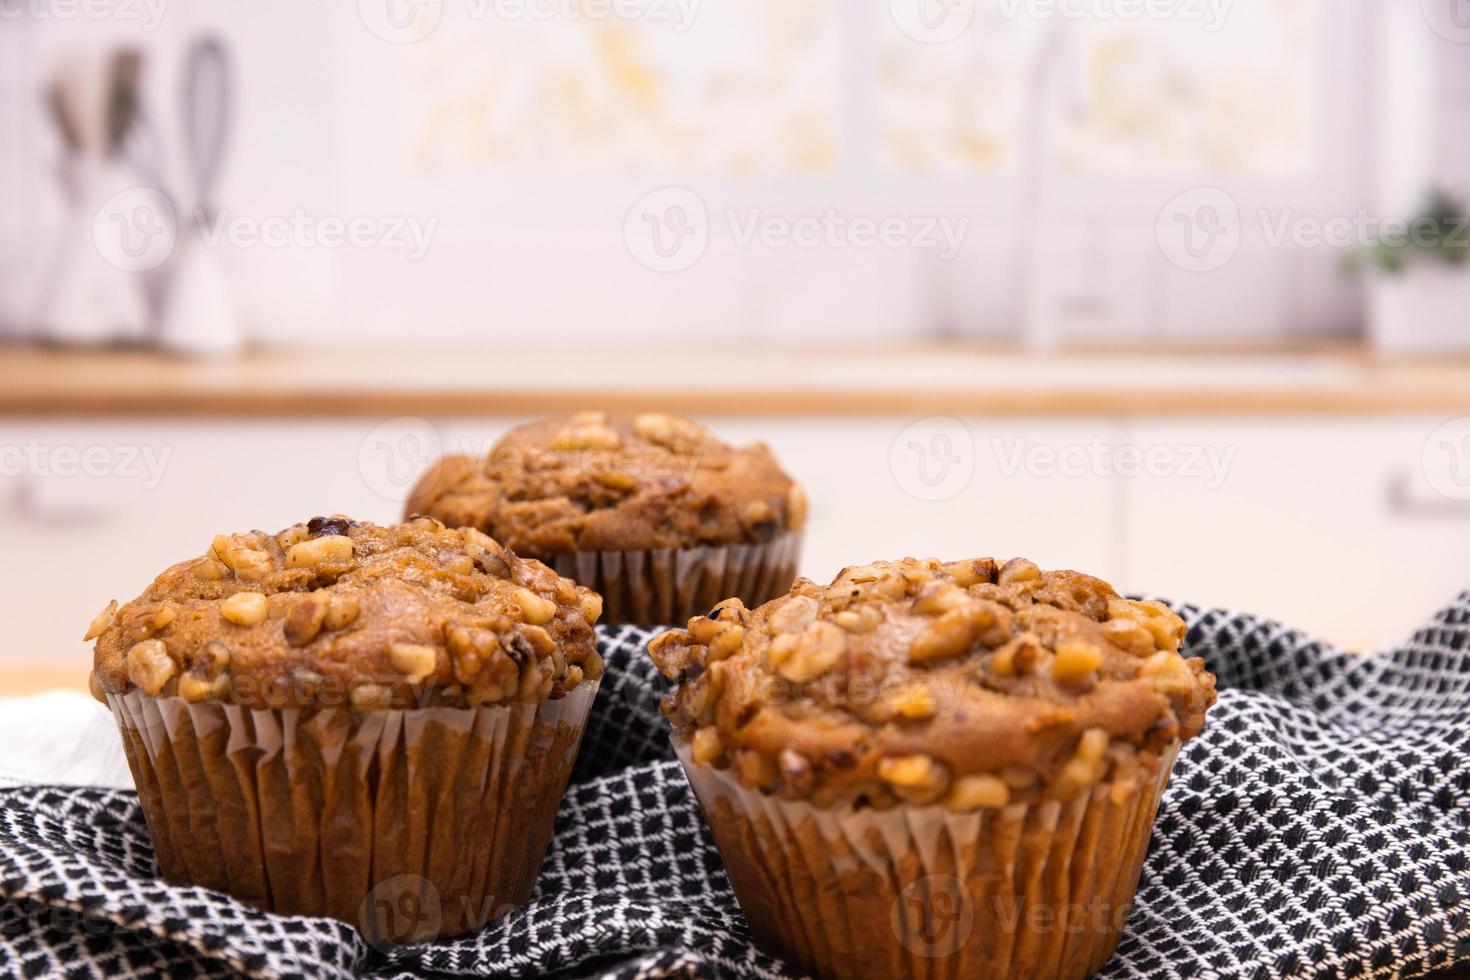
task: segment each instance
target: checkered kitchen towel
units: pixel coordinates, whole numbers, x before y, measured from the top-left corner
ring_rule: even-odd
[[[1185,607],[1190,646],[1219,676],[1222,695],[1201,737],[1187,744],[1166,794],[1128,930],[1105,977],[1411,976],[1470,963],[1470,596],[1469,592],[1398,647],[1367,658],[1342,652],[1277,624],[1243,615]],[[640,650],[650,634],[623,627],[603,634],[609,669],[532,903],[471,936],[416,946],[373,949],[350,927],[327,920],[272,916],[220,895],[159,880],[136,798],[131,792],[30,786],[0,790],[0,970],[19,976],[192,973],[306,976],[399,975],[785,977],[784,965],[755,949],[657,714],[658,681]]]

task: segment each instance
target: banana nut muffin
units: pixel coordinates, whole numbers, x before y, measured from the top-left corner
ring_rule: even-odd
[[[1157,802],[1178,746],[1198,733],[1215,698],[1214,679],[1201,660],[1182,657],[1185,623],[1162,603],[1127,600],[1097,578],[1069,571],[1044,572],[1027,560],[904,561],[847,568],[827,587],[799,579],[788,595],[751,610],[735,599],[654,640],[649,651],[662,674],[677,684],[663,701],[684,761],[753,929],[768,947],[822,977],[911,972],[943,954],[962,976],[1083,976],[1101,966],[1115,945],[1142,866]],[[916,882],[944,874],[973,925],[966,941],[938,950],[927,940],[932,922],[910,920],[905,908]],[[1033,911],[1077,908],[1094,914],[1078,928],[1035,928]],[[907,814],[899,825],[881,823],[893,813]],[[884,860],[856,860],[867,848]]]
[[[605,595],[608,622],[678,623],[718,600],[735,594],[754,604],[784,592],[793,578],[799,537],[807,518],[807,495],[780,467],[764,443],[734,449],[693,421],[662,414],[612,415],[602,412],[584,412],[520,425],[504,435],[483,459],[457,455],[443,458],[421,478],[407,502],[405,513],[431,515],[451,526],[475,526],[520,553],[538,558]]]
[[[205,554],[168,568],[138,599],[103,610],[86,634],[96,642],[92,690],[116,715],[162,873],[170,879],[226,891],[245,902],[281,913],[330,916],[357,925],[372,939],[415,940],[473,929],[529,898],[602,669],[591,626],[601,609],[599,597],[472,529],[450,529],[429,517],[385,528],[332,516],[271,533],[217,535]]]

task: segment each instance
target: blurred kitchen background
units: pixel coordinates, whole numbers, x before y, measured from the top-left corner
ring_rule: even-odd
[[[84,681],[86,623],[110,598],[130,599],[166,564],[201,551],[215,531],[278,527],[324,512],[390,520],[417,471],[438,451],[477,449],[527,415],[597,406],[692,413],[732,439],[766,438],[813,498],[805,572],[828,578],[844,563],[904,555],[1014,554],[1103,574],[1123,589],[1265,613],[1360,650],[1395,640],[1470,583],[1470,152],[1470,2],[1446,0],[382,0],[307,5],[282,0],[0,0],[0,528],[7,635],[0,643],[0,691]]]

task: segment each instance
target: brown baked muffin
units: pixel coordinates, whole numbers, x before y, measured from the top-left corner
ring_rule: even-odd
[[[92,689],[117,718],[161,870],[168,879],[217,889],[274,912],[333,917],[360,927],[369,938],[399,941],[459,933],[483,924],[529,898],[602,670],[592,627],[601,609],[598,596],[471,529],[451,530],[430,517],[383,528],[333,516],[272,533],[217,535],[206,554],[170,567],[138,598],[119,608],[115,601],[95,619],[85,637],[96,641]]]
[[[1141,870],[1157,805],[1181,742],[1197,734],[1216,693],[1202,661],[1180,656],[1185,624],[1166,606],[1122,599],[1103,581],[1071,571],[1044,572],[1025,560],[905,561],[846,568],[829,587],[799,579],[788,595],[752,610],[731,599],[649,645],[656,666],[677,685],[664,700],[679,752],[758,943],[820,977],[925,976],[1081,978],[1102,967],[1117,943]]]
[[[725,597],[736,596],[753,605],[785,592],[794,577],[807,503],[805,492],[784,473],[764,443],[733,449],[694,422],[662,414],[621,415],[587,412],[520,425],[506,433],[483,459],[456,455],[441,460],[422,477],[407,501],[406,513],[434,516],[449,525],[477,527],[521,554],[538,558],[605,597],[605,623],[679,624]]]

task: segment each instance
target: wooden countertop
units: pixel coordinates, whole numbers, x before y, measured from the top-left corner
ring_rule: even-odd
[[[224,361],[196,361],[145,351],[62,351],[0,346],[0,416],[167,415],[214,416],[442,414],[528,414],[587,408],[660,410],[709,415],[862,415],[924,413],[995,415],[1344,413],[1470,412],[1470,359],[1377,361],[1352,345],[1276,351],[1106,352],[1051,354],[946,346],[830,351],[674,348],[603,350],[410,350],[306,348],[255,353]]]

